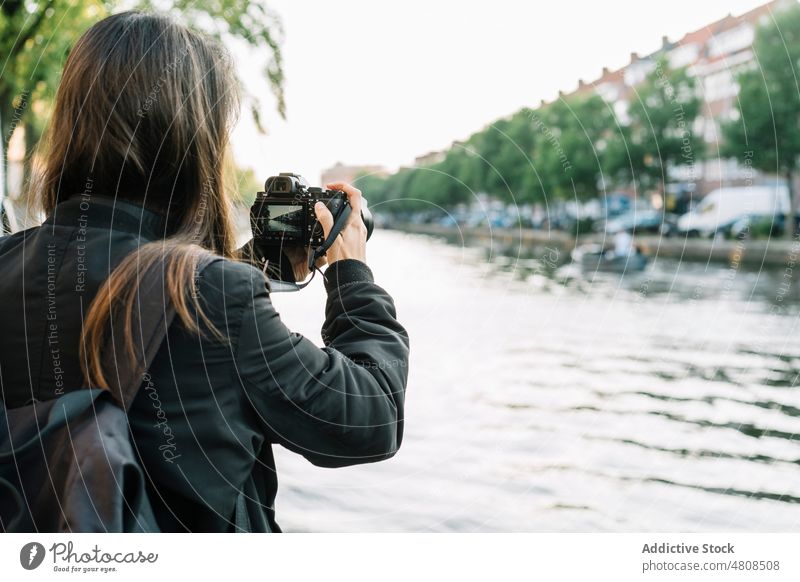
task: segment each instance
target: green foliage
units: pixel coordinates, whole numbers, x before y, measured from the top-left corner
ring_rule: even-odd
[[[434,203],[443,206],[448,206],[468,201],[472,198],[473,193],[468,185],[463,181],[462,177],[467,175],[466,169],[471,161],[470,155],[462,149],[453,149],[447,153],[445,159],[431,168],[429,172],[418,172],[419,176],[428,175],[430,183],[428,187]]]
[[[34,104],[41,103],[45,106],[53,98],[60,73],[69,50],[86,27],[106,14],[108,6],[105,2],[94,0],[49,0],[29,3],[18,1],[0,3],[0,52],[3,56],[3,70],[0,76],[0,120],[3,130],[3,146],[7,145],[14,127],[36,119],[41,125],[41,116],[30,115]]]
[[[175,15],[182,21],[197,29],[203,30],[221,40],[224,44],[231,39],[244,42],[257,52],[267,57],[264,73],[276,98],[278,110],[281,115],[285,115],[285,102],[283,90],[284,76],[281,46],[283,39],[283,30],[279,16],[262,0],[136,0],[135,7],[139,9],[167,11]],[[260,121],[258,101],[256,96],[248,95],[255,103],[252,110],[257,126],[263,131]],[[114,0],[112,4],[122,4],[123,0]]]
[[[800,77],[800,6],[795,5],[776,15],[774,20],[758,29],[753,47],[756,60],[756,66],[741,73],[737,79],[740,87],[737,103],[738,118],[723,126],[725,144],[722,153],[765,171],[783,175],[787,180],[790,196],[787,224],[793,224],[796,210],[794,182],[800,156],[800,87],[797,82]],[[793,229],[788,228],[785,235],[790,238],[794,235]]]
[[[754,167],[773,173],[788,174],[796,171],[800,154],[800,89],[797,82],[800,77],[800,6],[795,6],[775,16],[775,21],[758,29],[754,45],[756,65],[740,74],[737,80],[740,86],[739,97],[737,101],[738,118],[723,127],[726,143],[723,153],[741,160],[751,158]]]
[[[541,114],[543,124],[540,128],[538,164],[546,178],[550,193],[558,198],[584,200],[597,197],[605,172],[602,161],[609,143],[616,139],[613,118],[608,106],[599,96],[594,95],[587,98],[561,99],[546,107]]]
[[[457,144],[446,152],[444,160],[432,166],[403,170],[385,179],[370,179],[363,189],[370,198],[393,203],[384,208],[392,212],[421,211],[471,202],[477,193],[486,193],[509,204],[544,202],[555,198],[584,200],[598,195],[604,172],[601,161],[610,141],[618,138],[608,105],[598,95],[560,100],[539,110],[523,109],[509,118],[501,119],[473,135],[463,144]]]
[[[576,236],[592,233],[595,222],[593,218],[587,217],[581,217],[575,221],[572,231],[572,233]]]
[[[262,0],[239,1],[235,0],[134,0],[43,0],[32,2],[20,0],[0,0],[0,53],[3,61],[0,79],[0,127],[4,152],[15,127],[22,125],[26,127],[28,144],[34,144],[47,117],[67,54],[80,35],[93,23],[113,11],[130,8],[163,10],[176,14],[181,20],[226,42],[243,42],[267,56],[265,74],[275,95],[279,112],[283,114],[285,110],[283,91],[284,78],[280,46],[283,34],[279,19]],[[260,128],[258,100],[251,96],[252,112]],[[0,184],[0,192],[5,192],[4,184]]]
[[[750,226],[748,233],[751,239],[767,239],[775,234],[775,221],[771,218],[764,217],[755,220]]]
[[[471,186],[477,190],[490,193],[495,197],[507,202],[518,201],[527,195],[524,189],[530,181],[525,179],[533,170],[532,156],[534,148],[534,135],[524,110],[509,118],[499,120],[472,138],[474,156],[466,161],[475,165],[472,172],[459,175],[459,179],[472,179]]]
[[[645,188],[657,188],[663,191],[665,183],[669,180],[668,172],[671,167],[696,163],[702,157],[704,142],[693,131],[693,124],[700,111],[701,101],[696,91],[694,78],[689,76],[686,69],[671,70],[665,60],[659,60],[641,85],[637,86],[628,111],[629,121],[621,130],[621,139],[612,144],[607,153],[607,164],[612,177],[619,181],[631,181]]]

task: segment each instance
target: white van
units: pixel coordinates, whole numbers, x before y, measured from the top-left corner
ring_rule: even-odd
[[[773,217],[786,214],[789,210],[789,195],[787,186],[748,186],[746,187],[731,187],[714,190],[704,197],[697,206],[678,219],[678,230],[683,233],[702,236],[713,236],[719,231],[730,227],[733,223],[748,217]]]

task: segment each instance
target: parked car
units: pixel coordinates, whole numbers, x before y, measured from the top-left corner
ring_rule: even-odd
[[[700,236],[713,237],[719,234],[729,234],[732,226],[746,218],[753,220],[757,218],[771,219],[786,214],[789,207],[789,198],[788,189],[784,186],[747,186],[716,189],[704,197],[697,206],[678,220],[678,231],[689,236]]]
[[[602,216],[608,220],[615,218],[628,212],[632,206],[632,202],[630,197],[621,193],[612,193],[601,199]]]

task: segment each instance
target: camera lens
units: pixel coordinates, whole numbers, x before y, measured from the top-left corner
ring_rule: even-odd
[[[362,208],[361,216],[364,223],[367,229],[367,239],[371,238],[374,228],[374,220],[372,214],[365,204]]]

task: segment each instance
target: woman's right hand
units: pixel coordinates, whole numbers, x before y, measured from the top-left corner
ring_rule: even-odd
[[[328,265],[340,260],[353,259],[366,263],[366,251],[367,229],[361,217],[362,199],[362,192],[348,183],[340,182],[326,184],[326,188],[345,192],[352,210],[347,222],[326,254]],[[333,226],[333,217],[330,211],[322,202],[318,202],[314,208],[315,214],[321,225],[326,239]]]

